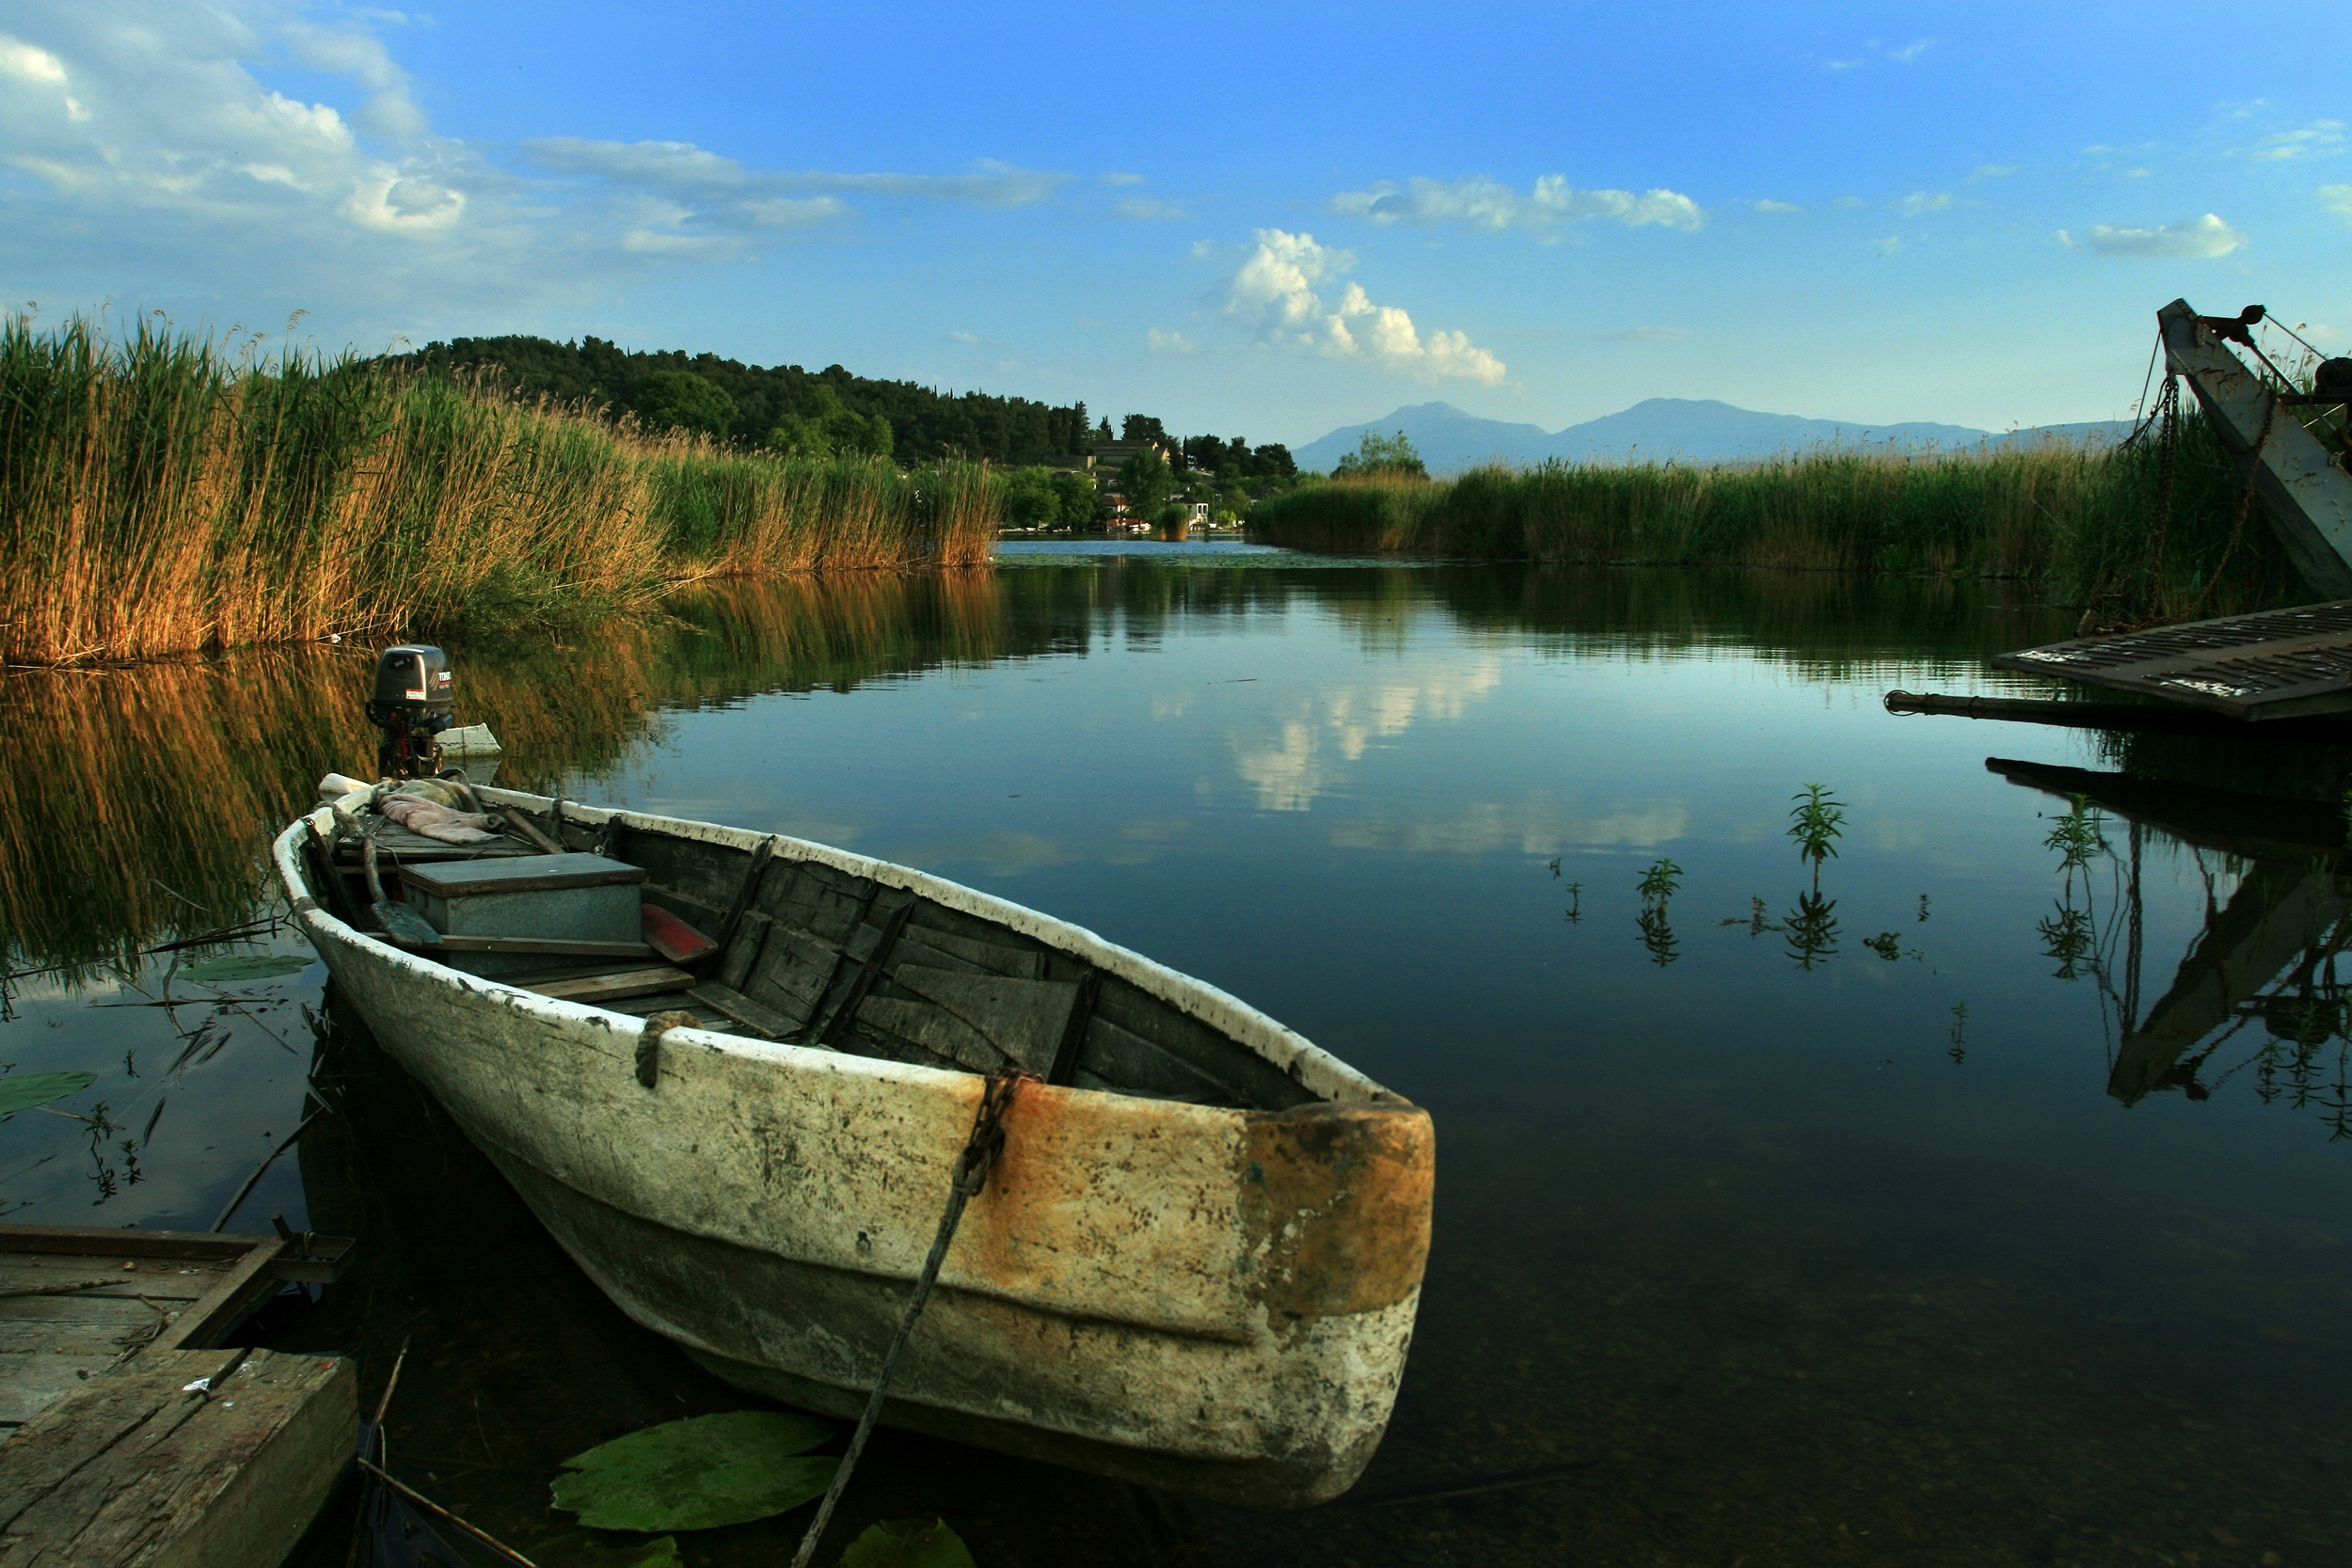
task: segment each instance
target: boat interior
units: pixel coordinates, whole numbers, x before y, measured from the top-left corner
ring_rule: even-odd
[[[362,844],[312,832],[305,864],[314,895],[341,920],[437,962],[540,994],[666,1022],[955,1070],[989,1072],[1009,1063],[1053,1083],[1166,1101],[1263,1111],[1283,1111],[1319,1098],[1248,1045],[1087,958],[1000,923],[796,853],[797,844],[772,837],[750,850],[611,818],[592,824],[555,801],[537,812],[504,798],[491,809],[492,840],[453,846],[371,816]]]

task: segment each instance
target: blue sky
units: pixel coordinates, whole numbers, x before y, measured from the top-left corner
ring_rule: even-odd
[[[517,331],[696,350],[1158,414],[1176,428],[1293,442],[1430,399],[1552,430],[1661,395],[1859,421],[1939,420],[1991,427],[2117,417],[2138,396],[2156,308],[2179,294],[2214,312],[2260,300],[2333,352],[2352,352],[2352,31],[2325,8],[2031,5],[1114,7],[462,4],[428,12],[246,0],[0,0],[0,299],[51,323],[73,309],[163,310],[184,325],[283,329],[328,349]]]

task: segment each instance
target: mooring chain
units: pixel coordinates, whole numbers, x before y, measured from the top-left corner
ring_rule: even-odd
[[[1005,1145],[1004,1118],[1025,1085],[1041,1082],[1036,1075],[1007,1065],[988,1076],[968,1138],[958,1155],[951,1177],[950,1191],[932,1244],[892,1341],[885,1354],[867,1403],[828,1490],[793,1559],[792,1568],[806,1568],[880,1416],[896,1364],[930,1293],[967,1203],[983,1190],[988,1176]]]

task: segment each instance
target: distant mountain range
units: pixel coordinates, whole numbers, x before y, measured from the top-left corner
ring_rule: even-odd
[[[1997,434],[1969,427],[1926,422],[1871,425],[1745,410],[1718,401],[1660,398],[1549,435],[1536,425],[1480,419],[1442,402],[1401,407],[1384,419],[1339,429],[1292,451],[1301,468],[1327,472],[1358,446],[1364,432],[1405,433],[1434,475],[1454,472],[1498,459],[1523,467],[1547,461],[1720,463],[1764,459],[1827,444],[1890,446],[1907,451],[1973,449],[2060,439],[2080,442],[2114,442],[2131,430],[2130,422],[2113,420],[2032,428]]]

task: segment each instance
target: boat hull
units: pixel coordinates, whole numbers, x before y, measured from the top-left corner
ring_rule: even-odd
[[[1235,1504],[1296,1508],[1329,1498],[1352,1484],[1383,1434],[1409,1341],[1426,1249],[1433,1152],[1427,1116],[1263,1020],[1261,1052],[1326,1097],[1279,1112],[1236,1110],[1038,1084],[1024,1088],[1007,1117],[1005,1154],[965,1215],[928,1311],[895,1373],[884,1419],[891,1424]],[[641,1020],[509,988],[396,949],[331,917],[308,895],[291,831],[276,852],[310,939],[389,1053],[430,1089],[582,1268],[625,1312],[739,1386],[840,1416],[861,1410],[933,1232],[984,1082],[974,1074],[676,1027],[661,1034],[641,1068]],[[1243,1005],[1078,930],[908,870],[857,863],[977,913],[1020,916],[1028,933],[1244,1030]]]

